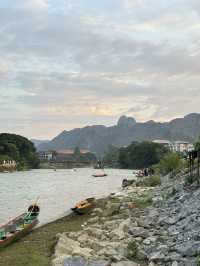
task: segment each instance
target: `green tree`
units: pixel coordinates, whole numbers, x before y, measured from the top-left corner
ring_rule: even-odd
[[[119,160],[120,166],[123,168],[137,169],[144,168],[151,166],[158,163],[160,160],[168,151],[164,146],[156,143],[148,142],[140,142],[142,143],[133,142],[132,144],[125,148],[120,149]]]
[[[111,167],[117,168],[119,165],[119,148],[113,147],[115,146],[110,145],[105,153],[103,157],[103,165],[105,165]]]
[[[11,160],[15,160],[18,164],[19,169],[26,168],[34,168],[38,167],[39,162],[37,157],[36,150],[33,143],[27,139],[21,136],[13,134],[4,133],[0,134],[0,156],[8,156]]]

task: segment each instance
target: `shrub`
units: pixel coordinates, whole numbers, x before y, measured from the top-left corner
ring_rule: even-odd
[[[134,205],[135,204],[137,208],[145,208],[152,205],[153,201],[152,200],[152,196],[151,196],[147,194],[148,195],[144,195],[143,197],[135,199],[134,201]]]
[[[199,177],[197,175],[191,176],[193,175],[188,175],[187,177],[186,175],[185,181],[185,185],[190,185],[194,183],[195,182],[199,182]]]
[[[180,158],[178,154],[174,153],[167,153],[169,154],[165,155],[163,159],[161,159],[160,164],[159,162],[158,167],[161,173],[165,175],[172,172],[176,172],[180,170],[183,167],[184,163],[181,158]]]
[[[158,186],[161,185],[161,179],[159,175],[153,175],[155,176],[151,176],[146,178],[142,180],[137,181],[136,186],[152,187]]]
[[[131,241],[131,243],[130,241],[127,247],[127,258],[130,260],[134,260],[138,258],[138,247],[135,241]]]

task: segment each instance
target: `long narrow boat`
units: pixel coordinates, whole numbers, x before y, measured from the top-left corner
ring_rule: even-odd
[[[30,232],[38,223],[38,217],[40,210],[39,206],[37,205],[33,205],[29,206],[28,211],[22,214],[14,219],[10,221],[6,224],[0,227],[0,248],[6,246],[15,241],[19,239]]]
[[[75,207],[71,208],[71,210],[78,214],[84,214],[90,211],[94,205],[95,199],[93,196],[92,198],[88,198],[76,204]]]

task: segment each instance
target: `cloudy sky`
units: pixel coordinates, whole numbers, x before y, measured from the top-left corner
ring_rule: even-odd
[[[63,130],[94,124],[114,125],[119,117],[124,114],[135,117],[139,121],[152,120],[163,121],[192,112],[200,112],[200,0],[194,0],[27,0],[0,0],[0,132],[13,132],[27,136],[44,139],[52,138]]]

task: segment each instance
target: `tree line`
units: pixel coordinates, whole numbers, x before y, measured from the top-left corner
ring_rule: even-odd
[[[12,160],[16,161],[18,170],[24,169],[37,168],[39,164],[39,161],[37,157],[36,150],[33,143],[26,138],[19,135],[6,133],[2,133],[1,135],[0,133],[0,162],[1,162],[5,160]]]
[[[133,142],[127,147],[118,148],[111,146],[108,149],[103,158],[104,165],[111,167],[115,167],[127,169],[137,169],[148,168],[154,165],[159,165],[163,170],[164,172],[167,167],[167,171],[171,171],[170,164],[174,168],[174,164],[178,166],[181,159],[179,155],[171,152],[169,149],[160,144],[147,141],[142,142]]]

